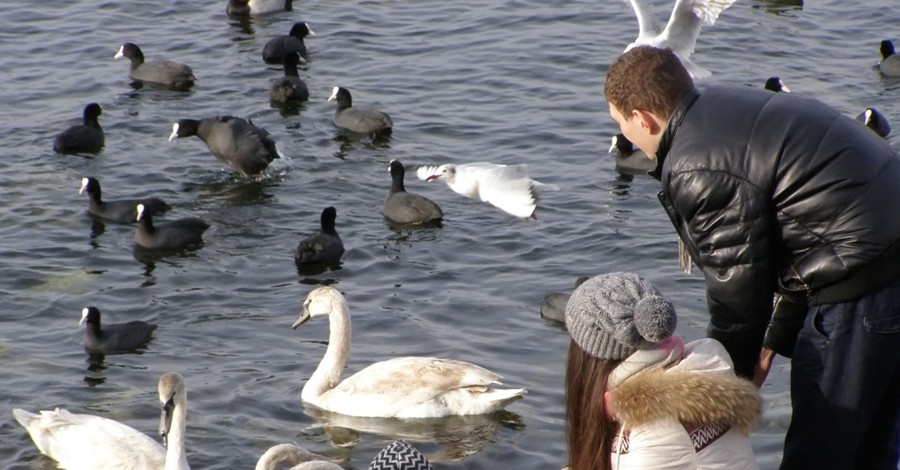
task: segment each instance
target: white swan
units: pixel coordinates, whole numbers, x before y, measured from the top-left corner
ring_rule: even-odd
[[[288,443],[284,443],[270,447],[260,458],[255,466],[255,470],[276,470],[284,468],[289,465],[288,470],[344,470],[341,466],[331,462],[325,457],[308,451],[296,445]]]
[[[12,410],[16,420],[25,428],[40,451],[57,462],[60,468],[71,470],[93,470],[97,469],[118,470],[154,469],[165,470],[189,470],[185,452],[184,439],[186,424],[186,392],[182,375],[175,373],[166,373],[160,377],[158,388],[162,410],[160,434],[168,445],[168,449],[143,433],[116,421],[94,415],[74,414],[59,408],[52,411],[41,411],[39,415],[19,409]]]
[[[476,162],[457,165],[447,164],[438,166],[422,165],[417,170],[418,178],[427,181],[442,180],[455,192],[468,198],[477,199],[490,204],[512,215],[523,218],[536,218],[535,212],[538,200],[538,189],[547,190],[559,190],[557,186],[543,183],[529,178],[527,164],[506,165],[483,162]]]
[[[698,35],[702,24],[712,25],[721,13],[732,4],[735,0],[677,0],[665,28],[661,26],[653,12],[649,10],[644,0],[629,0],[637,17],[639,25],[639,34],[636,40],[627,46],[625,52],[638,45],[648,45],[660,48],[671,48],[681,61],[690,74],[695,78],[704,78],[710,76],[711,72],[691,62],[690,57],[694,51]]]
[[[301,397],[303,401],[322,409],[351,416],[371,417],[423,418],[491,413],[502,408],[525,394],[525,389],[495,389],[489,385],[499,383],[500,375],[467,362],[429,357],[400,357],[372,364],[341,382],[340,377],[348,354],[350,343],[350,321],[348,304],[342,294],[332,287],[324,286],[311,291],[304,302],[301,314],[292,327],[297,328],[312,317],[328,315],[330,327],[329,343],[324,356],[315,371],[303,387]]]

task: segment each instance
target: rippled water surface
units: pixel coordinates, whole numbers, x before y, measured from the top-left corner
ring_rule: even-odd
[[[165,370],[182,372],[189,388],[188,458],[193,468],[250,468],[268,446],[290,441],[342,461],[349,468],[364,468],[379,449],[397,436],[408,439],[430,456],[436,468],[556,469],[565,464],[562,389],[567,333],[558,325],[540,318],[537,309],[545,292],[569,290],[577,277],[615,270],[634,270],[655,282],[675,302],[680,314],[679,331],[688,338],[702,337],[706,321],[703,280],[677,271],[675,233],[655,200],[656,181],[618,176],[606,151],[614,128],[601,93],[606,67],[638,33],[631,8],[623,1],[297,1],[293,11],[240,21],[224,15],[224,1],[100,2],[15,0],[0,10],[0,68],[3,72],[0,157],[0,296],[0,468],[56,468],[39,453],[9,412],[14,406],[32,410],[57,407],[111,417],[154,436],[158,425],[157,379]],[[701,83],[759,87],[771,75],[780,75],[794,92],[817,97],[852,115],[872,105],[900,123],[900,82],[881,79],[873,68],[882,38],[900,39],[900,11],[892,1],[832,0],[812,2],[738,0],[698,41],[695,61],[715,74]],[[348,372],[394,355],[437,355],[473,361],[501,373],[509,386],[529,388],[528,395],[498,415],[425,421],[350,420],[305,409],[298,394],[324,352],[328,326],[324,318],[290,330],[306,294],[319,284],[332,284],[346,294],[355,323]],[[446,186],[408,178],[407,188],[437,201],[447,216],[441,228],[393,230],[379,212],[390,182],[386,164],[393,158],[408,164],[455,162],[528,163],[534,177],[563,188],[544,197],[537,221],[525,222],[451,192]],[[148,195],[162,196],[175,206],[167,217],[199,216],[212,223],[203,248],[189,255],[147,260],[133,254],[133,226],[93,226],[78,190],[82,176],[99,177],[108,199]],[[261,179],[239,178],[212,157],[197,138],[165,141],[176,119],[240,115],[271,131],[284,155]],[[277,109],[268,103],[268,83],[282,72],[261,62],[262,44],[302,18],[318,35],[307,40],[310,59],[299,71],[311,90],[311,102],[292,109]],[[81,347],[80,310],[87,305],[99,306],[109,323],[141,318],[161,325],[144,352],[90,359]],[[189,93],[130,87],[127,63],[112,56],[124,41],[139,43],[148,59],[165,58],[191,64],[200,83]],[[779,360],[764,390],[767,413],[752,437],[762,468],[776,468],[790,412],[787,363]],[[356,104],[380,108],[392,116],[396,130],[384,143],[341,137],[330,124],[335,104],[325,102],[335,84],[350,88]],[[317,229],[320,211],[330,204],[338,209],[337,227],[348,249],[340,269],[300,275],[291,257],[298,240]],[[107,146],[96,157],[60,156],[51,151],[54,134],[79,121],[83,106],[92,100],[101,104]]]

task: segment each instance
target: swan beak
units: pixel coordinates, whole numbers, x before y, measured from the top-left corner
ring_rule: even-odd
[[[310,312],[309,311],[307,305],[304,305],[303,309],[298,319],[292,324],[292,329],[296,329],[304,323],[311,318]]]
[[[174,401],[171,399],[162,405],[160,427],[160,435],[165,446],[167,446],[167,438],[171,427],[173,411],[175,406]]]

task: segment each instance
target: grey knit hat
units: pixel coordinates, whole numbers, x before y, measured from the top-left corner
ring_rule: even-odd
[[[574,291],[567,304],[565,314],[567,328],[572,339],[589,354],[600,359],[624,359],[640,349],[648,349],[668,338],[674,333],[676,325],[676,313],[673,305],[649,282],[632,273],[611,273],[594,277],[586,281]]]

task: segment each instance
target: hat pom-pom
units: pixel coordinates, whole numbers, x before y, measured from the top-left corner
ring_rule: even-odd
[[[645,339],[654,343],[659,343],[671,336],[674,332],[676,327],[676,313],[674,307],[671,302],[662,296],[655,295],[651,295],[640,299],[634,308],[634,326],[638,333]]]

